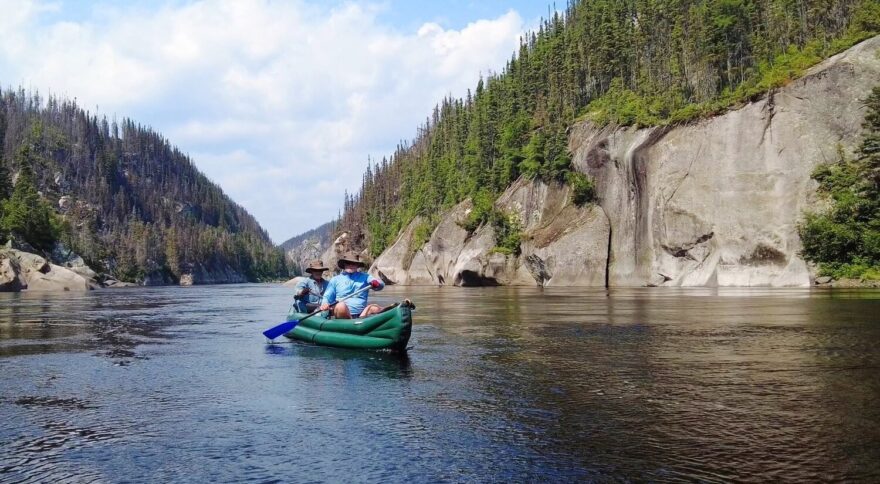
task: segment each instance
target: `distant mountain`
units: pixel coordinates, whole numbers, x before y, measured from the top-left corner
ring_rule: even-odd
[[[30,242],[26,225],[0,232],[0,239],[11,238],[18,244],[29,244],[49,253],[46,240],[56,240],[53,250],[78,253],[92,268],[121,280],[146,284],[243,282],[279,278],[287,275],[283,253],[273,246],[269,237],[254,218],[197,169],[190,158],[153,130],[128,119],[119,121],[100,118],[78,107],[75,102],[18,91],[0,91],[0,179],[0,186],[13,180],[24,179],[35,187],[44,203],[53,208],[48,218],[52,230],[44,231],[39,244]],[[0,190],[0,200],[9,196],[10,202],[3,205],[25,211],[22,204],[14,204],[12,190]]]
[[[307,264],[309,260],[320,258],[321,254],[329,247],[336,227],[336,221],[325,223],[325,224],[296,236],[286,241],[279,246],[285,253],[292,273],[299,275]]]

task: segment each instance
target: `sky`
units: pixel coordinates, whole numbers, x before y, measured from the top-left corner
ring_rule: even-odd
[[[542,0],[350,1],[278,1],[260,0],[119,2],[0,0],[0,86],[27,89],[75,100],[82,108],[115,119],[128,118],[154,129],[191,157],[196,166],[261,223],[276,244],[335,218],[343,205],[344,191],[357,192],[367,161],[389,156],[400,141],[412,139],[433,108],[446,95],[461,97],[475,87],[480,75],[500,71],[516,49],[521,34],[536,27],[549,8]]]

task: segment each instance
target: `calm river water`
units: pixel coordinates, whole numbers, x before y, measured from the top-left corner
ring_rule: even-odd
[[[880,480],[880,291],[743,290],[451,288],[389,288],[371,297],[385,303],[410,296],[418,307],[408,356],[339,350],[290,343],[267,345],[259,332],[282,321],[290,302],[290,290],[279,285],[101,290],[84,294],[0,294],[0,481],[115,482],[226,481],[567,481],[650,480],[751,481]]]

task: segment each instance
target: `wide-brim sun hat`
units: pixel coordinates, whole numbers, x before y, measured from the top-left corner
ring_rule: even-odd
[[[336,265],[341,269],[345,269],[345,263],[348,262],[356,264],[362,267],[366,267],[366,264],[361,258],[360,254],[352,251],[345,252],[339,259]]]
[[[316,260],[309,261],[309,266],[305,270],[305,272],[319,271],[322,272],[330,270],[325,266],[321,260]]]

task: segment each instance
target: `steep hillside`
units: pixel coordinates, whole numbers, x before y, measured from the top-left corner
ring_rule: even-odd
[[[157,133],[128,119],[109,121],[82,110],[74,102],[52,98],[47,99],[20,91],[0,91],[0,177],[32,184],[40,197],[17,186],[18,195],[0,189],[0,198],[11,197],[5,204],[7,232],[0,237],[14,239],[16,245],[29,245],[44,253],[55,251],[54,258],[69,256],[70,250],[82,256],[91,267],[121,280],[147,284],[243,282],[286,276],[286,269],[282,252],[276,248],[254,218],[196,169],[191,160]],[[31,204],[15,200],[27,196],[47,204],[52,209],[44,215],[22,214]],[[23,220],[47,219],[42,231],[15,222],[17,216]]]
[[[307,264],[309,260],[320,258],[331,244],[331,237],[335,231],[336,221],[325,224],[296,236],[286,241],[279,246],[284,252],[288,260],[291,271],[294,275],[301,275],[303,267]]]

